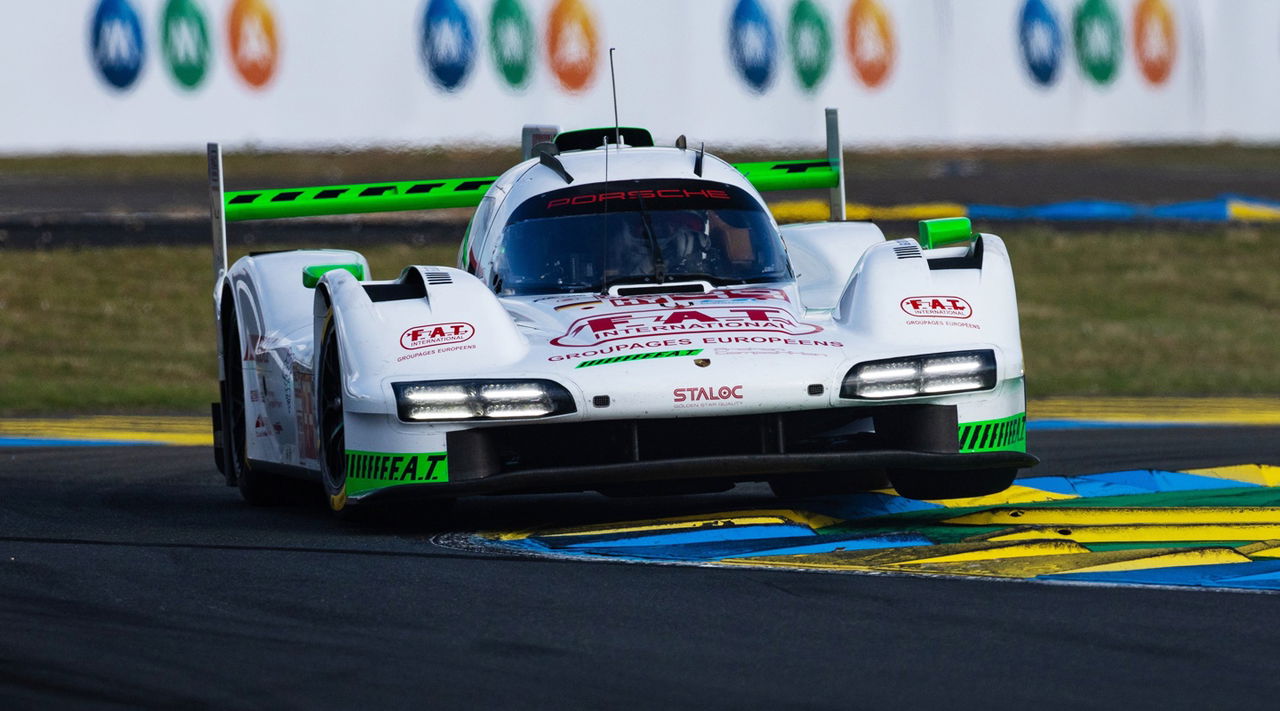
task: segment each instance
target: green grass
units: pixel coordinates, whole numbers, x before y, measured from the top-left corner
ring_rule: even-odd
[[[1280,259],[1280,228],[1210,227],[1202,231],[1059,232],[1049,228],[1002,229],[1015,261],[1031,395],[1280,395],[1280,281],[1274,274]],[[121,412],[202,413],[215,396],[212,308],[208,249],[193,247],[135,247],[129,248],[0,252],[0,413]],[[408,263],[452,263],[454,248],[387,245],[364,250],[376,278],[392,276]]]

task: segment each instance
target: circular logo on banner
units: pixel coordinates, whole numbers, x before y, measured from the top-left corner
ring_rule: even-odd
[[[236,0],[231,8],[228,20],[228,33],[232,62],[240,76],[253,88],[264,87],[274,76],[279,58],[279,47],[273,14],[265,0]]]
[[[1085,0],[1077,9],[1074,16],[1073,29],[1076,56],[1082,70],[1091,80],[1100,85],[1107,85],[1114,79],[1120,63],[1123,51],[1120,20],[1109,0]]]
[[[1027,0],[1022,9],[1019,27],[1019,42],[1024,62],[1034,81],[1041,86],[1051,85],[1056,78],[1063,50],[1063,36],[1059,23],[1043,0]]]
[[[161,24],[161,48],[171,74],[181,87],[193,90],[204,80],[209,63],[211,49],[205,16],[194,0],[169,0],[164,8]]]
[[[1135,9],[1133,39],[1138,64],[1143,75],[1152,85],[1161,85],[1167,81],[1175,61],[1177,52],[1176,28],[1172,11],[1164,0],[1142,0]]]
[[[846,39],[847,49],[856,75],[863,84],[870,88],[877,88],[886,81],[892,69],[896,50],[892,24],[888,14],[878,0],[856,0],[850,7],[846,24]]]
[[[472,24],[463,8],[454,0],[429,0],[423,17],[421,53],[429,74],[436,84],[447,91],[453,91],[460,87],[468,75],[474,63],[476,47]]]
[[[824,12],[813,0],[797,0],[792,7],[789,24],[788,37],[790,50],[796,75],[802,87],[812,91],[818,86],[828,72],[831,62],[832,42],[829,24]]]
[[[594,78],[599,44],[594,21],[589,10],[582,0],[557,0],[550,13],[546,41],[550,67],[563,87],[570,91],[580,91],[586,88]]]
[[[523,87],[530,77],[536,42],[532,23],[520,0],[497,0],[492,7],[489,25],[490,47],[495,65],[506,82],[513,88]]]
[[[126,89],[136,81],[144,64],[145,46],[141,24],[134,8],[127,0],[101,0],[92,17],[90,32],[90,47],[93,61],[99,73],[106,82],[117,89]]]
[[[757,0],[738,0],[731,15],[729,42],[731,60],[738,73],[751,89],[757,93],[765,91],[772,78],[776,54],[776,40],[773,27],[764,9]]]

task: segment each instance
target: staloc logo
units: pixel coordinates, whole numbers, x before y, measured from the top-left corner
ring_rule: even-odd
[[[475,62],[476,42],[471,20],[456,0],[429,0],[423,18],[421,40],[421,55],[433,82],[443,89],[451,92],[460,88],[467,78]]]
[[[142,28],[137,12],[128,0],[100,0],[92,17],[90,31],[90,46],[92,59],[100,75],[112,87],[123,90],[133,85],[141,72],[145,58],[145,46]]]
[[[401,347],[408,351],[437,346],[460,343],[469,340],[475,333],[475,329],[471,324],[464,322],[449,322],[447,323],[429,324],[413,327],[404,331],[400,340]]]
[[[738,0],[731,15],[729,38],[730,55],[734,67],[751,90],[757,93],[763,93],[772,81],[777,55],[775,31],[767,13],[758,0]]]
[[[1056,80],[1064,48],[1064,40],[1061,27],[1051,8],[1042,0],[1026,0],[1021,13],[1018,32],[1022,58],[1035,83],[1041,86],[1050,86]]]
[[[536,44],[533,24],[520,0],[497,0],[491,10],[489,26],[491,55],[500,75],[511,88],[519,89],[526,85],[531,75]]]
[[[954,296],[913,296],[903,299],[900,303],[900,308],[909,315],[919,317],[969,319],[972,315],[972,309],[970,305],[965,299]]]
[[[825,12],[814,0],[798,0],[792,7],[788,32],[788,41],[797,80],[806,91],[815,91],[828,72],[832,59],[832,39],[830,27]]]
[[[1081,68],[1086,76],[1099,86],[1109,85],[1115,78],[1123,55],[1122,34],[1120,19],[1109,0],[1086,0],[1074,11],[1073,30],[1076,55]]]
[[[673,402],[677,403],[690,402],[720,402],[743,399],[743,385],[733,386],[705,387],[694,387],[674,388],[673,393]]]

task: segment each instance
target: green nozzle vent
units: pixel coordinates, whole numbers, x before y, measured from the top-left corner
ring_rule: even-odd
[[[919,222],[919,242],[924,249],[932,249],[970,240],[974,237],[970,219],[966,217],[953,217],[924,220]]]
[[[327,265],[316,265],[303,268],[303,286],[308,289],[315,288],[322,276],[327,272],[339,269],[345,270],[352,274],[357,280],[364,280],[364,269],[362,264],[329,264]]]

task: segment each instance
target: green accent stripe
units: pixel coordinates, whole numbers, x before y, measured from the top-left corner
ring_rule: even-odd
[[[348,496],[357,496],[372,490],[397,485],[428,482],[437,483],[448,481],[448,460],[445,452],[427,453],[392,453],[346,450],[346,492]]]
[[[692,350],[683,350],[637,353],[579,362],[575,368],[581,368],[640,360],[699,355],[703,349],[694,349]]]
[[[827,160],[817,160],[751,162],[733,164],[734,168],[741,172],[758,191],[814,189],[836,187],[839,183],[839,174]]]
[[[248,220],[447,208],[477,206],[496,177],[426,180],[231,192],[225,194],[225,214],[228,221]]]
[[[995,420],[959,424],[958,436],[961,453],[996,451],[1026,451],[1026,412]]]

